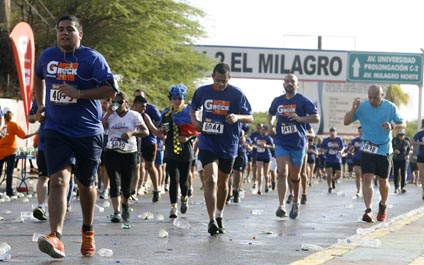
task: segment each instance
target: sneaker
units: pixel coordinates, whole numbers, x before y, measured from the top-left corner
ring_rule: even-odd
[[[362,218],[363,221],[371,223],[375,222],[374,216],[371,209],[367,209],[364,214]]]
[[[406,189],[404,188],[402,188],[401,191],[402,193],[406,193]]]
[[[306,204],[307,200],[307,194],[302,194],[301,197],[301,204]]]
[[[258,195],[262,195],[262,193],[259,189],[257,192]]]
[[[182,214],[185,214],[187,212],[188,208],[188,198],[187,196],[185,197],[181,197],[181,203],[180,210]]]
[[[382,222],[386,220],[387,215],[386,210],[386,205],[383,206],[380,201],[379,206],[379,208],[377,216],[377,220]]]
[[[395,188],[394,192],[395,194],[399,193],[399,188]]]
[[[108,191],[107,190],[103,190],[100,195],[99,198],[102,199],[108,199],[109,197],[108,195]]]
[[[292,219],[296,219],[298,217],[299,213],[299,203],[293,203],[292,206],[292,208],[290,212],[289,217]]]
[[[336,181],[332,180],[332,189],[335,189],[335,182]]]
[[[177,218],[178,216],[178,212],[177,208],[172,207],[170,211],[169,219],[170,218]]]
[[[233,197],[234,195],[233,200],[233,202],[236,203],[240,203],[240,199],[239,192],[238,190],[233,190]]]
[[[285,207],[281,207],[281,206],[277,208],[276,212],[276,216],[282,218],[282,217],[286,217],[287,215],[287,213],[285,209],[283,208]]]
[[[123,204],[121,205],[122,207],[122,218],[124,221],[128,221],[128,220],[130,216],[129,205],[127,204]]]
[[[190,199],[193,195],[193,188],[189,188],[188,191],[187,195]]]
[[[330,193],[332,193],[332,188],[330,186],[328,189],[328,193],[332,194]]]
[[[138,201],[138,197],[134,194],[132,194],[131,196],[130,194],[129,200],[134,201]]]
[[[33,211],[33,217],[41,221],[43,221],[47,220],[47,218],[45,210],[41,207],[36,207]]]
[[[117,223],[121,222],[122,218],[120,213],[118,212],[119,213],[114,213],[111,218],[111,222],[116,223]]]
[[[269,188],[267,186],[265,189],[265,193],[268,193],[269,192]]]
[[[252,187],[253,190],[257,188],[257,186],[255,182]]]
[[[64,258],[65,256],[64,250],[64,246],[61,240],[57,237],[55,232],[51,232],[50,234],[46,236],[42,236],[38,238],[38,244],[39,250],[49,255],[54,258]]]
[[[223,218],[221,217],[217,217],[216,220],[217,225],[218,225],[220,235],[221,234],[225,234],[226,231],[223,224]]]
[[[291,193],[288,197],[287,201],[285,202],[289,204],[292,202],[293,196]]]
[[[219,234],[219,228],[217,223],[215,219],[211,219],[213,220],[210,220],[208,227],[208,233],[210,233],[210,235],[214,235]]]
[[[160,198],[160,192],[158,191],[153,191],[153,195],[152,202],[158,202]]]
[[[81,253],[84,256],[92,256],[95,254],[96,250],[94,236],[94,231],[85,231],[87,232],[82,232],[82,236]]]

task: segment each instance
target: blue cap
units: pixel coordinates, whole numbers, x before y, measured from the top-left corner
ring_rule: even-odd
[[[184,99],[187,92],[187,87],[182,83],[181,83],[177,85],[171,85],[169,88],[169,98],[171,98],[175,96],[179,96]]]

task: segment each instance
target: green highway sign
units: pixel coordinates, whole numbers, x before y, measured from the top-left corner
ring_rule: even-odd
[[[348,52],[348,76],[347,80],[351,82],[372,82],[398,84],[423,84],[423,54],[403,53],[392,53],[358,52]]]

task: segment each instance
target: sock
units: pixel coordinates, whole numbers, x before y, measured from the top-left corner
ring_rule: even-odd
[[[221,210],[217,209],[215,214],[215,218],[219,218],[218,217],[222,218],[223,216],[223,210]]]
[[[87,225],[83,224],[82,227],[82,231],[84,232],[93,231],[94,229],[93,230],[93,225]]]
[[[60,240],[61,240],[62,236],[62,234],[56,231],[55,233],[57,238]]]

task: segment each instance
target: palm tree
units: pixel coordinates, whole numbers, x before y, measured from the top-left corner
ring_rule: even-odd
[[[398,107],[400,107],[403,105],[408,105],[409,101],[409,95],[403,91],[400,85],[389,85],[386,92],[385,98],[393,103]]]

